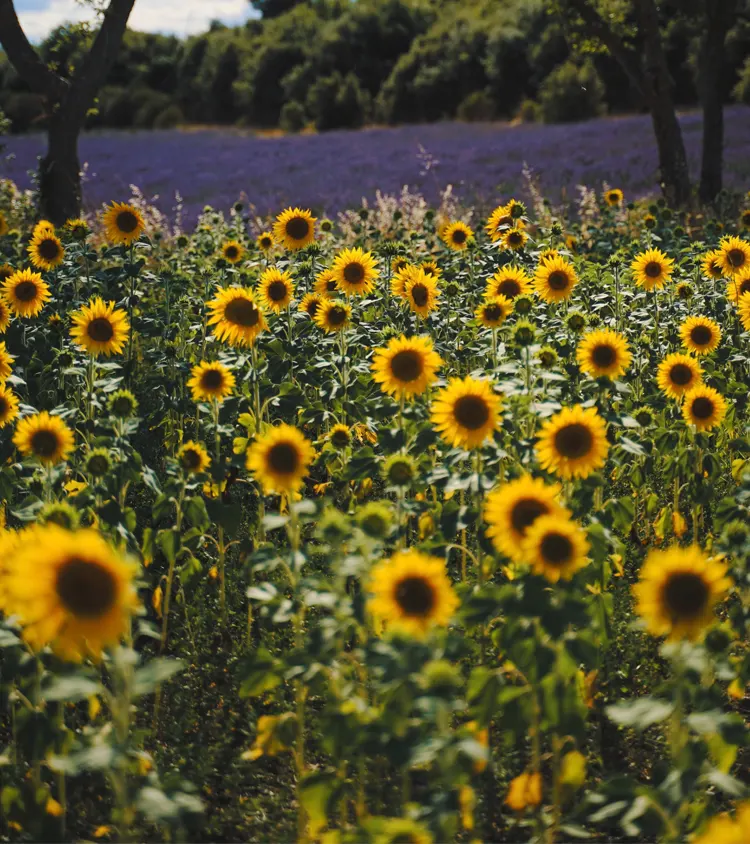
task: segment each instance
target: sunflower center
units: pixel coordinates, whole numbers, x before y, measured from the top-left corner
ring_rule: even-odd
[[[332,293],[337,290],[337,281],[333,278],[329,278],[326,282],[326,288],[327,292]]]
[[[647,263],[644,269],[646,276],[653,279],[657,278],[661,275],[662,269],[661,265],[655,261],[651,261]]]
[[[560,566],[568,562],[572,555],[573,551],[573,545],[569,537],[559,533],[548,533],[542,540],[540,548],[541,554],[546,562],[555,566]]]
[[[320,305],[321,304],[315,299],[308,302],[306,306],[306,310],[310,317],[314,317],[316,314]]]
[[[673,366],[670,371],[670,379],[672,383],[678,386],[684,386],[690,383],[693,377],[693,373],[690,367],[683,363],[678,363]]]
[[[692,404],[691,409],[692,414],[695,418],[703,420],[711,418],[714,412],[714,405],[710,398],[702,396],[695,399]]]
[[[64,607],[74,615],[90,618],[98,618],[108,612],[115,603],[117,591],[116,581],[112,573],[97,563],[72,556],[63,564],[58,572],[56,580],[56,591]]]
[[[59,447],[59,439],[55,432],[47,429],[35,431],[31,438],[31,446],[34,453],[38,456],[44,458],[51,458],[57,451]]]
[[[126,210],[118,213],[116,220],[116,225],[120,232],[127,234],[134,232],[138,226],[138,218],[132,211]]]
[[[0,395],[0,420],[4,419],[9,411],[9,404],[6,398]]]
[[[348,430],[338,429],[331,434],[331,441],[336,448],[341,448],[349,444],[350,438]]]
[[[238,256],[238,251],[237,247],[232,245],[225,248],[225,257],[231,261],[235,260]]]
[[[462,244],[466,242],[467,238],[467,234],[463,229],[458,229],[452,232],[452,239],[455,244]]]
[[[431,265],[422,265],[422,268],[425,274],[435,277],[437,273],[435,267]]]
[[[336,305],[329,309],[328,314],[328,321],[330,325],[335,326],[341,325],[346,321],[347,313],[343,307]]]
[[[394,377],[403,382],[410,382],[416,380],[422,373],[423,369],[421,356],[416,352],[412,350],[403,350],[394,355],[391,362],[391,370]]]
[[[750,292],[750,277],[745,279],[740,283],[739,288],[739,296],[743,295],[748,292]]]
[[[573,423],[560,428],[555,435],[554,441],[556,450],[564,457],[570,459],[575,459],[583,457],[589,453],[593,445],[593,437],[591,432],[587,426],[579,423]]]
[[[706,583],[699,575],[692,572],[680,572],[670,576],[663,589],[663,599],[667,609],[672,618],[691,618],[701,614],[705,608],[709,596],[709,592]]]
[[[260,244],[262,248],[267,249],[271,247],[272,243],[272,242],[271,238],[267,237],[262,237],[264,238],[261,238]]]
[[[224,318],[230,322],[243,327],[252,327],[258,324],[260,316],[260,312],[253,302],[245,298],[240,297],[234,299],[227,304],[224,313]]]
[[[743,266],[745,262],[745,254],[743,250],[734,248],[727,251],[727,259],[731,266],[735,268],[738,268]]]
[[[288,236],[295,240],[301,240],[308,236],[309,230],[309,224],[306,219],[299,217],[294,217],[287,221],[285,229]]]
[[[709,327],[704,325],[698,325],[691,330],[690,337],[693,343],[700,346],[706,345],[710,343],[713,337],[713,333]]]
[[[592,361],[597,367],[602,369],[610,367],[617,361],[617,355],[615,350],[612,346],[603,344],[595,347],[592,351]]]
[[[510,519],[513,529],[519,534],[523,536],[528,528],[541,516],[549,512],[547,505],[535,498],[526,498],[518,500],[511,510]]]
[[[206,389],[215,390],[219,389],[223,386],[224,380],[223,375],[218,369],[210,369],[205,371],[204,371],[201,377],[201,386]]]
[[[12,268],[6,267],[0,267],[0,281],[7,280],[14,272]]]
[[[56,241],[52,239],[43,239],[38,246],[38,254],[47,261],[54,260],[59,256],[60,252],[59,247]]]
[[[498,284],[497,288],[497,292],[509,298],[513,298],[519,295],[521,291],[520,285],[515,279],[505,279]]]
[[[112,325],[108,319],[103,317],[92,319],[87,328],[87,332],[89,337],[96,342],[108,342],[114,337],[114,330]]]
[[[414,576],[405,578],[398,583],[395,592],[395,599],[405,614],[412,616],[427,616],[435,605],[436,596],[432,587],[424,578]]]
[[[201,457],[199,453],[192,449],[183,451],[181,461],[184,467],[189,470],[195,470],[201,465]]]
[[[548,284],[551,289],[561,291],[567,289],[569,281],[567,274],[561,271],[554,271],[549,275]]]
[[[346,281],[350,284],[357,285],[363,283],[365,276],[365,270],[362,264],[355,262],[347,264],[344,268],[343,275]]]
[[[267,289],[267,292],[270,299],[275,302],[281,302],[287,297],[287,288],[283,281],[277,280],[270,283]]]
[[[511,231],[508,235],[508,244],[515,246],[520,245],[523,241],[521,233],[516,231]]]
[[[412,286],[411,294],[414,302],[418,307],[422,307],[426,305],[428,301],[429,295],[428,288],[423,284],[419,283]]]
[[[455,403],[453,413],[456,421],[462,426],[470,430],[477,430],[482,428],[488,422],[490,415],[489,407],[484,399],[479,396],[468,395],[460,397]]]
[[[274,472],[281,475],[291,475],[297,471],[299,464],[299,458],[298,451],[292,443],[285,442],[281,442],[272,446],[268,453],[268,464],[270,469]]]
[[[16,299],[22,302],[30,302],[34,300],[38,292],[36,284],[31,281],[22,281],[15,287],[14,294]]]
[[[501,319],[503,315],[503,309],[499,305],[495,304],[491,304],[485,308],[485,318],[489,321],[495,322]]]

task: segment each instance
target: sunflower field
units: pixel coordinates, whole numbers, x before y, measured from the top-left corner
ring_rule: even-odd
[[[6,185],[0,196],[0,581],[2,837],[9,841],[97,841],[501,842],[634,841],[746,844],[750,839],[750,638],[750,340],[750,206],[740,204],[717,216],[672,212],[662,201],[627,203],[619,188],[582,192],[578,207],[564,211],[533,193],[529,206],[512,198],[486,216],[447,197],[435,209],[408,197],[323,219],[294,206],[264,220],[239,203],[226,216],[207,207],[191,234],[168,227],[140,201],[118,202],[58,228],[35,218],[28,198]]]

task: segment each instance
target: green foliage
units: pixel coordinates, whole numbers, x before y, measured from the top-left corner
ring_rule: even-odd
[[[543,120],[549,123],[574,122],[599,116],[605,112],[603,85],[591,60],[579,64],[569,60],[558,66],[543,82],[539,92],[540,113]]]

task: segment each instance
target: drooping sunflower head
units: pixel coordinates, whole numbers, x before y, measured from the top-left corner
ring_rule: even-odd
[[[8,352],[5,342],[0,342],[0,383],[4,383],[12,373],[12,365],[16,359]]]
[[[541,515],[529,528],[521,544],[521,552],[523,560],[531,565],[533,571],[554,583],[562,579],[570,579],[574,573],[588,563],[589,544],[583,530],[565,514]]]
[[[258,249],[264,252],[269,252],[273,247],[275,242],[272,232],[262,232],[256,240],[256,245]]]
[[[373,567],[370,576],[369,588],[372,596],[368,604],[370,611],[389,627],[414,636],[424,636],[433,626],[447,626],[459,604],[447,574],[444,561],[424,554],[414,549],[396,554]]]
[[[72,239],[80,242],[85,240],[90,235],[91,231],[86,220],[79,218],[74,218],[66,221],[65,225],[65,229]]]
[[[688,547],[674,547],[664,550],[654,550],[650,552],[642,568],[638,584],[633,587],[638,612],[650,633],[656,636],[667,635],[670,640],[687,639],[693,641],[699,638],[714,621],[714,607],[726,595],[731,585],[725,564],[710,557],[696,545]]]
[[[336,298],[338,291],[338,285],[336,277],[332,269],[324,269],[316,275],[316,280],[314,284],[314,291],[322,297],[329,298]]]
[[[544,423],[539,433],[536,451],[541,467],[564,479],[584,478],[605,465],[609,447],[606,435],[606,424],[595,408],[583,408],[580,404],[571,407],[564,408]]]
[[[606,204],[610,207],[618,207],[622,204],[624,197],[622,190],[615,188],[616,189],[611,189],[605,192],[604,197]]]
[[[292,494],[301,487],[315,454],[313,446],[297,428],[284,423],[268,430],[257,439],[247,451],[246,468],[251,471],[266,493]]]
[[[85,456],[83,466],[86,473],[95,479],[99,479],[105,477],[110,471],[112,467],[112,459],[108,449],[104,448],[96,448],[89,451]]]
[[[559,356],[556,350],[551,346],[543,346],[537,352],[536,357],[543,369],[548,370],[552,370],[557,364],[559,360]]]
[[[644,226],[648,229],[651,230],[655,229],[657,225],[657,219],[654,215],[649,213],[644,216],[643,221]]]
[[[327,438],[332,445],[338,450],[343,450],[351,444],[352,438],[352,433],[351,429],[348,425],[341,423],[336,423],[328,433]]]
[[[586,314],[577,310],[569,311],[569,312],[565,319],[566,328],[576,335],[581,332],[586,328],[588,321]]]
[[[54,269],[63,263],[65,251],[61,241],[54,232],[43,230],[34,235],[28,247],[29,258],[33,266],[40,270],[49,271]]]
[[[277,313],[287,309],[291,302],[294,294],[294,284],[290,275],[287,271],[281,271],[274,267],[269,267],[260,276],[258,287],[258,292],[261,303],[267,308]]]
[[[682,413],[686,422],[695,426],[698,431],[709,431],[722,423],[727,411],[727,403],[725,398],[713,388],[704,384],[700,384],[686,393],[682,407]]]
[[[717,280],[722,278],[724,274],[722,263],[721,250],[712,250],[704,255],[701,266],[703,274],[707,279],[713,280]]]
[[[315,315],[314,320],[317,326],[322,329],[325,333],[337,333],[346,330],[351,322],[352,311],[351,306],[343,302],[331,299],[324,299],[321,303]]]
[[[106,236],[111,243],[128,246],[137,241],[145,229],[145,221],[140,211],[131,204],[115,202],[105,209],[102,220]]]
[[[569,513],[559,501],[560,485],[547,485],[542,480],[524,476],[500,486],[491,491],[487,497],[484,510],[484,519],[488,526],[486,532],[496,549],[516,562],[522,562],[521,544],[529,529],[541,516],[554,514],[563,517]]]
[[[717,348],[721,339],[721,330],[716,322],[708,317],[698,316],[687,318],[680,327],[680,336],[684,347],[689,351],[698,356],[709,354]]]
[[[676,285],[675,291],[677,298],[683,301],[689,301],[693,296],[693,288],[688,282],[681,282]]]
[[[208,323],[214,326],[214,333],[218,339],[234,346],[251,346],[261,332],[267,328],[267,323],[251,289],[244,287],[227,287],[219,291],[213,300],[208,303],[211,314]]]
[[[51,502],[44,506],[37,516],[38,523],[43,525],[48,524],[54,524],[69,531],[76,530],[80,524],[80,512],[74,507],[64,500],[59,502]]]
[[[405,285],[404,296],[411,310],[422,318],[426,318],[431,312],[437,308],[437,300],[440,294],[435,278],[425,273],[421,268],[415,267],[413,272],[409,274]]]
[[[0,384],[0,429],[12,422],[18,415],[19,402],[17,396],[4,384]]]
[[[437,378],[437,370],[443,364],[440,356],[434,351],[431,339],[427,337],[409,338],[403,336],[389,340],[387,347],[374,350],[372,368],[374,380],[379,383],[383,392],[398,396],[410,397],[424,393]]]
[[[501,326],[515,307],[513,301],[502,295],[487,298],[479,305],[475,311],[475,317],[480,324],[487,328],[495,329]]]
[[[245,255],[245,248],[238,240],[228,240],[221,247],[221,257],[228,263],[234,265],[242,261]]]
[[[485,296],[492,296],[502,295],[513,301],[517,296],[531,292],[532,287],[532,281],[523,269],[515,265],[507,265],[497,271],[488,281]]]
[[[729,276],[733,276],[744,270],[750,266],[750,244],[740,238],[732,235],[721,240],[719,249],[721,266],[725,275]]]
[[[634,412],[634,417],[640,426],[645,428],[648,427],[654,423],[655,419],[654,413],[652,409],[646,405],[644,405],[637,408]]]
[[[746,209],[741,212],[739,222],[740,227],[746,231],[750,231],[750,209]]]
[[[177,459],[182,469],[186,475],[197,474],[206,472],[210,466],[211,460],[203,444],[190,440],[182,445],[177,453]]]
[[[674,260],[665,255],[660,249],[650,249],[636,255],[631,265],[631,270],[635,283],[648,291],[662,288],[671,277],[674,267]]]
[[[388,486],[396,488],[406,488],[411,486],[415,481],[417,477],[417,466],[413,458],[407,454],[393,454],[384,463],[382,472],[383,478]]]
[[[693,356],[684,354],[674,353],[667,356],[660,364],[657,371],[657,382],[660,389],[666,395],[672,398],[678,399],[702,382],[703,372],[700,366]]]
[[[465,250],[473,239],[474,235],[473,230],[467,225],[460,221],[456,221],[446,226],[441,233],[441,237],[445,244],[452,250],[457,251],[461,251]]]
[[[70,335],[76,345],[94,357],[101,355],[108,356],[122,352],[128,338],[130,328],[126,311],[115,308],[115,303],[111,301],[107,303],[97,297],[72,315],[72,326]]]
[[[539,264],[537,268],[534,280],[534,286],[537,293],[545,302],[560,302],[569,298],[578,281],[577,275],[573,266],[563,258],[559,257]]]
[[[534,323],[526,319],[521,319],[516,322],[512,330],[512,340],[514,344],[520,348],[526,348],[532,345],[536,338],[536,327]]]
[[[191,377],[186,384],[191,390],[193,400],[197,402],[206,401],[213,401],[222,402],[231,394],[235,384],[235,377],[229,368],[219,362],[212,362],[204,361],[193,367]]]
[[[44,305],[52,296],[48,286],[42,279],[41,275],[27,269],[14,272],[3,284],[3,296],[10,309],[18,317],[35,317],[40,313]]]
[[[274,240],[289,250],[295,251],[307,247],[315,241],[315,225],[316,219],[311,214],[309,210],[304,210],[296,207],[286,209],[278,215],[273,227]]]
[[[606,377],[613,380],[622,376],[630,364],[632,357],[626,337],[610,329],[591,331],[579,343],[576,354],[579,365],[584,372],[594,378]]]
[[[358,509],[356,513],[356,521],[360,528],[369,536],[376,539],[384,539],[391,533],[394,523],[393,511],[388,501],[370,501]]]
[[[470,449],[480,447],[488,437],[492,435],[500,423],[501,396],[494,392],[492,382],[467,377],[462,379],[454,378],[436,396],[431,407],[431,420],[436,430],[449,445]]]
[[[134,395],[128,390],[118,390],[111,394],[108,401],[108,408],[112,416],[122,419],[126,419],[136,415],[138,408],[138,402]]]
[[[298,306],[298,310],[308,315],[313,320],[323,299],[318,293],[308,293],[303,297]]]
[[[336,257],[331,268],[337,283],[338,290],[349,296],[363,296],[371,292],[379,275],[379,271],[372,253],[365,251],[358,247],[350,249],[344,249]]]
[[[727,296],[735,305],[739,304],[740,298],[744,295],[750,292],[750,265],[749,267],[727,280]]]
[[[502,240],[502,245],[504,249],[512,251],[519,251],[524,248],[528,240],[528,236],[522,227],[514,225],[505,231]]]
[[[59,416],[51,416],[46,410],[23,418],[18,422],[12,442],[25,457],[33,457],[47,467],[66,459],[74,447],[74,438],[73,433]]]

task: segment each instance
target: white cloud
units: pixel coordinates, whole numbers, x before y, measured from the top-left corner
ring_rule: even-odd
[[[229,24],[237,24],[245,21],[249,16],[251,7],[247,0],[136,0],[129,22],[129,28],[145,31],[173,33],[183,35],[205,31],[211,21],[217,19]],[[75,0],[50,0],[45,10],[19,11],[18,15],[25,32],[31,40],[37,41],[43,38],[56,26],[65,22],[75,22],[94,19],[91,10],[80,6]]]

